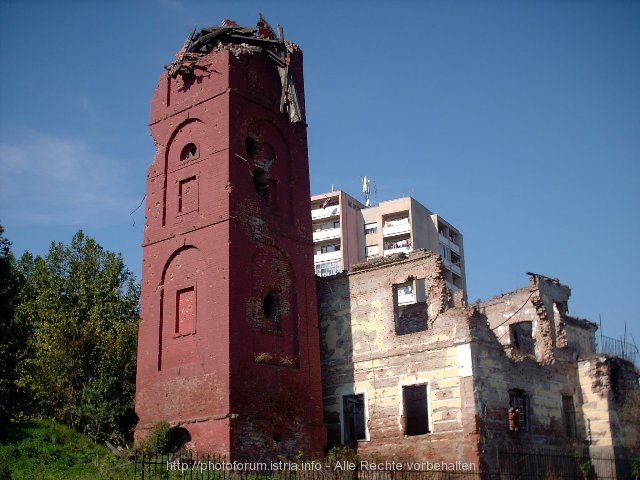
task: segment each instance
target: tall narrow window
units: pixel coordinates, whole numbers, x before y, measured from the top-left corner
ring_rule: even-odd
[[[354,443],[358,440],[366,440],[365,407],[363,394],[358,394],[356,395],[347,395],[343,396],[343,422],[344,444],[350,444]]]
[[[566,434],[568,437],[575,438],[576,436],[576,416],[573,398],[573,396],[567,395],[562,395],[562,401],[563,415],[565,424]]]
[[[509,430],[514,431],[530,431],[530,418],[529,397],[523,390],[517,389],[509,390]]]
[[[412,436],[429,433],[428,410],[427,384],[421,385],[415,385],[405,386],[402,388],[405,423],[405,435]]]

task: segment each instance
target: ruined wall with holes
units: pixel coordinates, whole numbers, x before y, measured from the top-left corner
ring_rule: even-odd
[[[542,276],[532,275],[529,286],[506,294],[502,294],[478,304],[478,308],[487,316],[488,323],[498,340],[510,357],[515,358],[527,356],[542,364],[552,364],[559,358],[566,360],[574,360],[578,357],[583,357],[595,354],[595,339],[594,334],[597,326],[592,322],[567,315],[570,289],[555,279],[550,279]]]
[[[317,318],[309,198],[309,179],[305,122],[292,120],[281,109],[283,87],[276,63],[260,49],[224,44],[198,59],[191,75],[161,77],[152,101],[150,126],[157,149],[148,173],[146,217],[143,245],[142,316],[139,334],[136,409],[140,419],[136,436],[142,439],[158,421],[167,420],[194,450],[227,455],[230,459],[293,457],[299,450],[320,455],[325,442],[322,412]],[[302,54],[296,46],[288,43],[288,68],[295,83],[299,105],[304,116]]]
[[[584,414],[582,427],[588,432],[589,448],[592,455],[597,456],[608,456],[640,443],[640,426],[631,422],[624,422],[619,415],[628,395],[633,388],[637,388],[638,374],[632,363],[626,360],[599,355],[594,355],[579,362],[578,370],[579,388]]]
[[[537,450],[572,454],[585,440],[586,432],[577,427],[581,414],[577,375],[577,362],[568,359],[569,355],[557,356],[552,364],[537,361],[533,351],[524,352],[513,346],[504,346],[481,312],[474,326],[474,343],[472,349],[474,385],[477,396],[478,429],[481,435],[481,450],[485,455],[485,463],[491,467],[498,451],[524,450],[533,452]],[[563,396],[570,398],[573,413],[563,411]],[[516,402],[515,398],[520,398],[525,405]],[[537,339],[533,339],[533,347],[535,351]],[[568,419],[566,415],[573,415],[573,420]]]
[[[529,286],[475,305],[479,314],[487,320],[475,323],[473,352],[475,389],[477,393],[478,427],[481,434],[481,448],[486,454],[486,463],[492,467],[498,450],[553,451],[560,453],[588,453],[584,446],[593,441],[593,419],[599,416],[598,428],[604,442],[610,445],[615,432],[615,425],[610,421],[617,407],[603,398],[596,399],[590,387],[585,389],[586,365],[594,365],[589,359],[595,354],[595,331],[597,327],[593,322],[567,316],[570,289],[554,279],[533,274]],[[527,396],[526,426],[514,424],[515,415],[509,392]],[[603,378],[602,372],[590,368],[594,378]],[[568,404],[573,409],[572,413],[567,411]]]
[[[567,316],[570,289],[556,280],[535,275],[527,287],[469,306],[449,292],[443,279],[441,258],[429,252],[418,251],[407,257],[388,257],[357,265],[349,272],[332,277],[317,278],[325,417],[330,445],[351,443],[363,454],[395,459],[404,458],[478,461],[487,471],[495,470],[500,453],[512,451],[551,452],[565,454],[586,453],[583,448],[599,434],[611,450],[632,433],[614,421],[620,406],[613,399],[637,380],[633,367],[618,359],[591,359],[595,352],[595,323]],[[426,311],[410,304],[408,311],[423,312],[424,328],[418,328],[412,315],[410,331],[398,331],[395,286],[413,279],[424,279],[426,288]],[[402,388],[410,385],[427,385],[429,429],[417,435],[408,430]],[[354,440],[348,418],[351,414],[345,398],[362,398],[367,431]]]
[[[345,434],[343,422],[344,396],[362,393],[366,407],[366,438],[356,441],[357,449],[365,455],[396,459],[441,459],[451,461],[477,461],[473,384],[471,365],[470,309],[459,304],[455,305],[442,277],[442,262],[436,254],[426,251],[415,251],[407,257],[385,258],[356,265],[350,272],[332,277],[317,278],[325,413],[330,445],[345,443]],[[394,285],[405,283],[410,279],[424,279],[426,294],[425,328],[410,334],[397,334],[395,324]],[[407,422],[402,399],[403,386],[426,385],[428,394],[428,434],[406,435]]]

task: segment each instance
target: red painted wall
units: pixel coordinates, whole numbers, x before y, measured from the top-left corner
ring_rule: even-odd
[[[189,430],[192,449],[223,454],[235,458],[272,458],[293,455],[299,451],[320,454],[325,442],[322,408],[316,302],[309,197],[309,178],[305,123],[290,123],[288,117],[279,111],[281,86],[276,65],[261,53],[235,55],[224,49],[200,58],[193,77],[172,79],[163,74],[152,99],[150,128],[158,150],[148,173],[146,223],[143,244],[142,317],[139,334],[136,410],[140,418],[137,435],[141,439],[157,421],[166,420]],[[304,106],[301,51],[292,51],[291,66],[300,102]]]

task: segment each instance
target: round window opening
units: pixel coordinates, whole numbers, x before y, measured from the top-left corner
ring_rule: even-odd
[[[276,294],[270,293],[265,296],[263,303],[263,311],[265,318],[272,321],[276,321],[279,319],[281,311],[281,305],[279,299]]]
[[[190,143],[186,145],[185,145],[182,150],[180,156],[180,160],[183,161],[189,160],[195,158],[197,153],[197,148],[195,144],[194,143]]]

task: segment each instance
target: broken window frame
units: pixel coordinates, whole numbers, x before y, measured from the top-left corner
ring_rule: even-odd
[[[509,431],[522,431],[526,432],[530,431],[530,395],[523,390],[519,389],[511,389],[509,392]]]
[[[533,321],[522,321],[520,322],[516,322],[509,324],[510,343],[512,347],[517,349],[526,354],[534,354],[535,345],[533,335]],[[527,331],[523,332],[525,326]]]
[[[407,436],[414,436],[430,434],[432,429],[430,422],[431,417],[430,413],[429,386],[427,382],[423,383],[401,385],[402,397],[403,435]]]
[[[180,155],[180,162],[186,162],[194,159],[198,157],[198,146],[193,142],[188,142],[182,149]]]
[[[367,405],[365,393],[355,393],[351,394],[342,395],[341,402],[341,425],[342,443],[346,445],[355,444],[359,441],[365,441],[369,439],[368,435],[367,420]]]
[[[426,279],[422,278],[419,279],[413,278],[392,286],[392,293],[394,329],[396,335],[405,335],[424,331],[428,329],[428,306],[426,294]],[[423,323],[418,324],[413,316],[423,310],[424,318]],[[401,299],[400,292],[409,290],[405,297]],[[403,320],[403,311],[414,310],[406,316]]]

